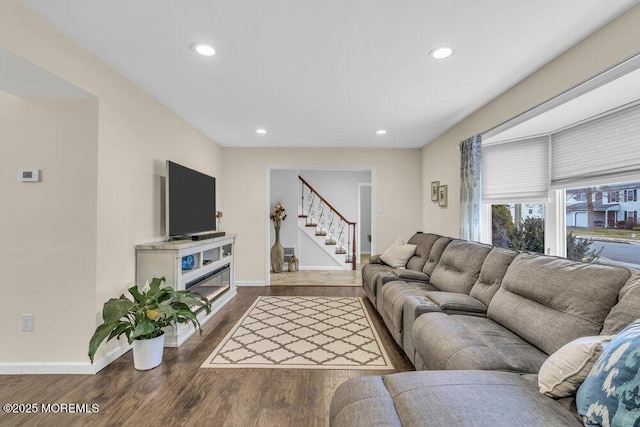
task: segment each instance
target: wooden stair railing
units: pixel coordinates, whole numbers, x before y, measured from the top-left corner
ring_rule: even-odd
[[[356,222],[349,221],[338,211],[323,197],[303,178],[299,176],[301,184],[301,210],[300,218],[305,218],[305,226],[310,227],[316,227],[315,235],[325,237],[325,245],[336,245],[335,254],[345,254],[345,262],[352,264],[352,270],[356,270]],[[345,247],[345,236],[347,241]],[[305,199],[307,202],[305,207]]]

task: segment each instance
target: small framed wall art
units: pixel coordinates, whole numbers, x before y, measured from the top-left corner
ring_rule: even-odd
[[[438,186],[438,192],[437,190],[438,196],[438,203],[440,207],[447,207],[448,193],[448,186],[446,185],[440,185],[442,186]]]
[[[439,200],[438,193],[438,188],[440,184],[439,181],[434,181],[432,182],[431,183],[431,201],[436,202]]]

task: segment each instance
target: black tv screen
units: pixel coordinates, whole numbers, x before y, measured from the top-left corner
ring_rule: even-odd
[[[168,211],[166,220],[168,236],[190,235],[202,232],[214,231],[216,227],[216,178],[167,160],[166,206]]]

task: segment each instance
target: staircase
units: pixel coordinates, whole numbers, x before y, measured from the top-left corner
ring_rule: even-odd
[[[299,227],[340,264],[346,266],[351,263],[351,270],[356,270],[356,246],[355,242],[356,230],[356,222],[349,221],[339,212],[306,181],[299,175],[301,187],[301,202],[298,208],[299,216]]]

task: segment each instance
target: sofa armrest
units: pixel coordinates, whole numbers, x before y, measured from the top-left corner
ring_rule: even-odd
[[[487,306],[477,299],[465,294],[447,292],[435,291],[426,293],[426,297],[439,306],[444,312],[458,314],[463,314],[478,315],[482,316],[486,315],[487,310]]]
[[[407,281],[420,282],[429,282],[430,276],[423,272],[407,269],[395,269],[391,272],[399,278]]]
[[[371,255],[369,259],[369,263],[374,264],[384,264],[380,258],[380,254],[375,254],[377,255]]]

